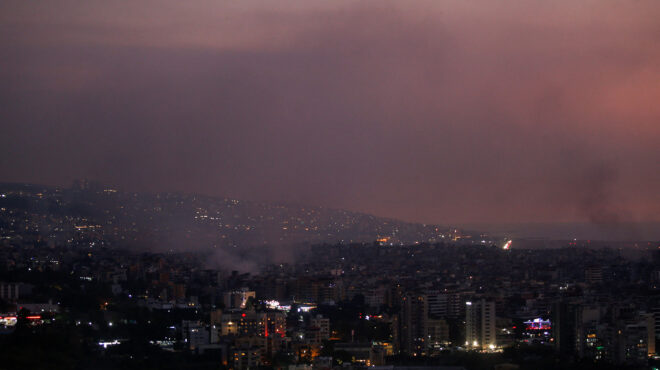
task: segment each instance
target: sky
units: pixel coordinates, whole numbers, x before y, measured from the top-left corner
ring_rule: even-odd
[[[254,200],[281,201],[348,209],[415,222],[434,223],[590,222],[600,224],[660,220],[660,2],[654,0],[624,1],[500,1],[496,0],[372,1],[205,1],[144,0],[138,1],[1,1],[0,10],[0,181],[67,185],[77,178],[90,178],[131,191],[179,191]]]

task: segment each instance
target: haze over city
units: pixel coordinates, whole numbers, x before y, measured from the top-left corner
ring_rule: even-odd
[[[40,1],[0,0],[0,369],[138,370],[659,370],[660,362],[660,0],[404,0],[130,0]]]
[[[66,186],[76,179],[89,178],[130,191],[165,192],[178,191],[249,200],[291,202],[359,211],[408,221],[441,224],[543,222],[590,222],[601,224],[659,221],[660,143],[660,3],[653,1],[617,2],[602,1],[504,2],[478,1],[345,1],[319,2],[297,1],[185,2],[164,0],[131,2],[71,1],[47,2],[3,1],[0,5],[0,180]]]

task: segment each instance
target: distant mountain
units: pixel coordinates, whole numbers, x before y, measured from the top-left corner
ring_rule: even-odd
[[[69,188],[65,188],[28,184],[0,184],[0,231],[4,239],[20,238],[53,245],[99,243],[129,247],[166,250],[203,250],[207,248],[246,247],[254,248],[263,245],[288,245],[298,243],[375,242],[391,245],[441,241],[455,236],[441,226],[410,223],[349,211],[320,207],[258,202],[178,193],[149,194],[125,192],[82,181]]]

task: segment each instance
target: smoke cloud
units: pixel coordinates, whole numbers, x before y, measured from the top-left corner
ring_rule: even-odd
[[[93,178],[131,190],[182,191],[254,200],[287,201],[349,209],[425,223],[549,221],[592,221],[603,225],[657,219],[660,212],[660,153],[656,144],[660,141],[660,3],[653,1],[620,2],[584,1],[527,2],[457,1],[347,1],[312,3],[305,1],[182,2],[166,0],[133,3],[60,1],[49,5],[10,0],[0,3],[0,170],[3,180],[68,185],[73,178]]]

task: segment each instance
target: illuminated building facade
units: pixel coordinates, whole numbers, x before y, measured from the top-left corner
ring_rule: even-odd
[[[496,334],[495,323],[496,319],[495,302],[489,301],[485,299],[474,301],[470,301],[466,302],[466,346],[473,349],[492,350],[496,348]]]

